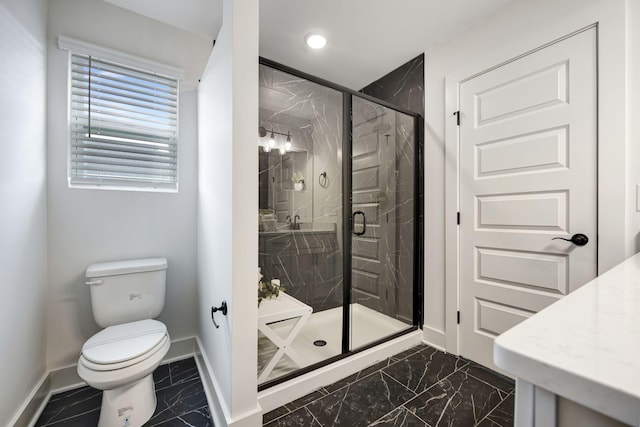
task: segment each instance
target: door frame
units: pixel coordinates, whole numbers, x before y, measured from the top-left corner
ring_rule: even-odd
[[[459,109],[459,91],[461,83],[591,28],[595,28],[596,33],[597,101],[597,141],[607,141],[606,145],[597,143],[597,227],[598,275],[614,266],[625,258],[625,214],[626,192],[605,191],[609,188],[626,188],[625,166],[625,126],[624,107],[619,105],[619,100],[624,98],[624,82],[620,83],[615,61],[607,63],[601,54],[604,49],[619,49],[614,46],[619,42],[614,31],[602,32],[602,27],[610,28],[615,23],[597,21],[555,37],[550,41],[532,46],[511,47],[508,52],[502,52],[498,60],[484,59],[455,73],[448,74],[445,79],[445,139],[444,144],[445,160],[445,329],[442,341],[447,352],[459,354],[459,331],[458,316],[460,292],[459,273],[459,227],[457,223],[457,214],[459,210],[459,128],[455,114]]]

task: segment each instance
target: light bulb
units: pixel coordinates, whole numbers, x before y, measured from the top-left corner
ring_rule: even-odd
[[[280,147],[279,150],[281,155],[283,155],[287,152],[286,151],[284,147]]]
[[[263,151],[267,153],[269,153],[271,151],[271,147],[267,145],[263,146]]]
[[[305,39],[306,43],[310,48],[315,49],[320,49],[326,46],[327,42],[326,38],[323,36],[319,34],[308,34]]]
[[[270,147],[274,147],[276,142],[275,140],[275,136],[273,132],[272,132],[269,138],[269,145]]]
[[[287,152],[290,151],[292,146],[290,133],[288,132],[287,131],[287,136],[286,141],[284,145],[285,149]]]

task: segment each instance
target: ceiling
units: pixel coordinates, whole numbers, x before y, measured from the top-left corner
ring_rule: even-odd
[[[350,88],[358,90],[381,77],[416,56],[445,42],[511,1],[506,0],[265,0],[260,0],[260,55],[275,61]],[[191,32],[215,39],[221,24],[221,0],[103,0],[113,4]],[[313,51],[304,45],[304,36],[312,30],[320,31],[328,37],[328,45],[323,50]]]

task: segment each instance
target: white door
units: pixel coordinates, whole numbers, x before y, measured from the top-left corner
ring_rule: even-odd
[[[496,336],[594,278],[597,273],[597,112],[596,38],[595,29],[589,29],[468,80],[460,85],[460,247],[460,354],[493,369],[493,341]],[[558,237],[569,239],[576,234],[585,234],[589,240],[585,246],[552,238]]]

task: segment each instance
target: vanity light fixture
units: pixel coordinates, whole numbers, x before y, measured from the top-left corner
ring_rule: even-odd
[[[315,50],[321,49],[325,47],[327,43],[327,39],[323,35],[316,33],[310,33],[305,36],[305,41],[307,45],[311,48]]]
[[[269,131],[263,126],[259,126],[259,136],[262,138],[269,134],[269,138],[268,143],[263,146],[264,152],[269,152],[277,148],[281,154],[291,151],[292,147],[292,141],[290,132],[285,133],[276,131],[272,129]],[[279,148],[275,137],[276,133],[278,135],[286,136],[286,141]]]

